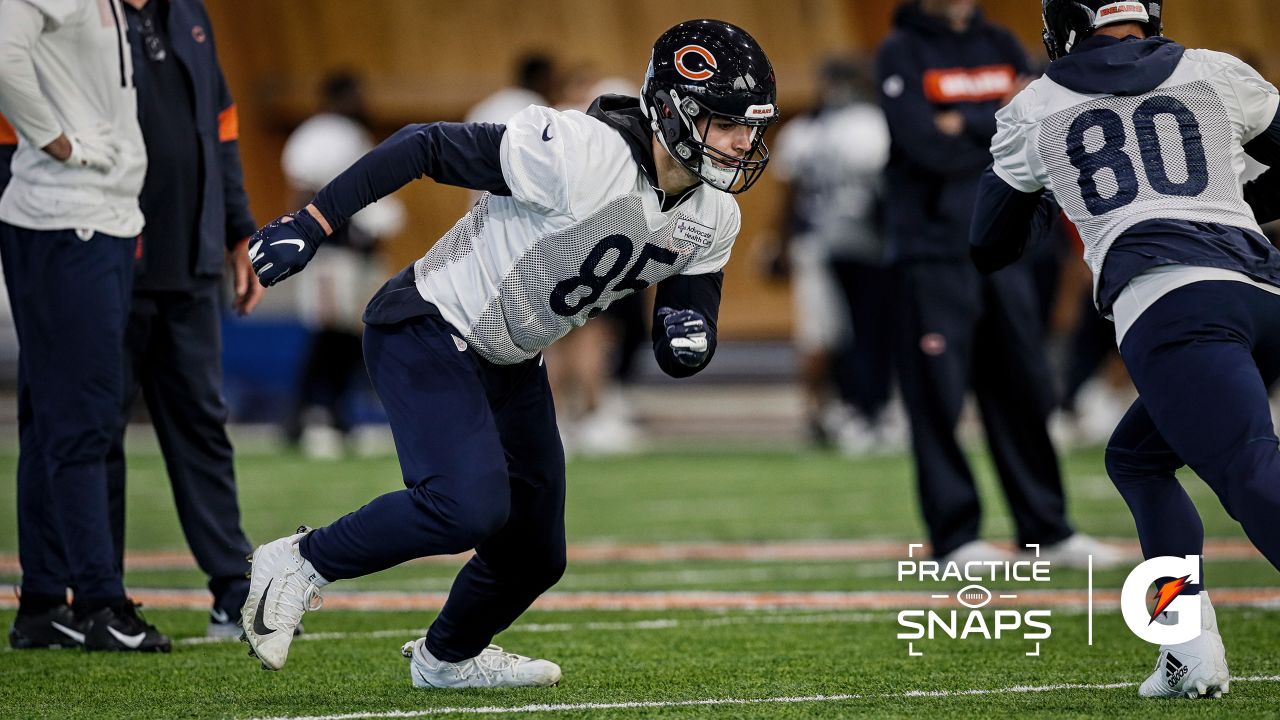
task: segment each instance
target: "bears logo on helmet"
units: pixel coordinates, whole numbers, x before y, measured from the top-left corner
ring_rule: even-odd
[[[715,58],[707,49],[697,45],[687,45],[676,51],[674,58],[675,68],[680,74],[689,79],[697,81],[709,79],[713,74],[717,65]],[[701,69],[693,69],[698,65]]]
[[[778,119],[774,70],[756,40],[740,28],[717,20],[695,20],[681,23],[666,31],[655,43],[641,93],[641,106],[649,120],[656,139],[668,153],[704,183],[724,192],[739,193],[746,190],[759,178],[769,158],[763,132]],[[705,142],[704,132],[714,118],[752,128],[750,149],[742,156],[726,153]]]

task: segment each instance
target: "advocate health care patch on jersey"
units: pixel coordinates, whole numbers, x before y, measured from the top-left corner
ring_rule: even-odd
[[[711,246],[714,235],[714,228],[702,224],[686,218],[678,218],[673,225],[672,240],[683,240],[705,249]],[[672,248],[680,252],[680,248],[674,247]]]

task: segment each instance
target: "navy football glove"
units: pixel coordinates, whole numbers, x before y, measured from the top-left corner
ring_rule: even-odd
[[[657,315],[662,318],[669,347],[677,361],[688,367],[699,367],[706,362],[709,352],[709,343],[707,339],[706,322],[704,316],[693,310],[676,310],[664,307],[657,310]]]
[[[314,217],[304,209],[278,218],[260,229],[251,237],[248,252],[253,269],[261,285],[268,287],[303,269],[315,254],[325,235],[324,230]]]

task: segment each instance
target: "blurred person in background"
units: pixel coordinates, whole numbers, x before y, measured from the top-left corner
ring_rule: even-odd
[[[1093,285],[1088,266],[1073,259],[1063,265],[1058,303],[1050,320],[1049,348],[1051,352],[1057,351],[1059,388],[1058,406],[1050,417],[1050,433],[1059,448],[1103,445],[1136,396],[1116,350],[1114,324],[1097,312],[1093,302]],[[1046,235],[1052,242],[1061,236],[1075,258],[1083,252],[1083,244],[1075,225],[1059,212],[1054,214],[1053,221]]]
[[[145,621],[127,595],[113,549],[106,460],[116,430],[124,391],[123,357],[137,239],[145,224],[138,200],[148,164],[138,120],[131,54],[119,0],[0,1],[0,110],[16,129],[19,141],[11,166],[13,175],[0,200],[0,255],[19,339],[17,510],[22,581],[18,612],[8,634],[13,648],[82,646],[92,650],[169,651],[170,640]],[[67,605],[68,588],[74,591],[75,610]]]
[[[138,247],[131,303],[125,335],[124,397],[107,465],[116,565],[124,563],[126,484],[125,433],[140,390],[161,448],[184,536],[214,596],[206,633],[217,638],[238,635],[237,616],[248,590],[246,555],[253,549],[241,527],[232,447],[225,428],[229,412],[222,393],[221,336],[222,284],[224,269],[229,268],[233,287],[232,308],[242,316],[252,311],[264,293],[249,264],[246,241],[255,228],[244,186],[239,150],[237,111],[219,64],[210,20],[200,0],[124,0],[140,124],[149,159],[139,202],[146,222]]]
[[[881,101],[893,138],[886,178],[886,215],[891,257],[896,267],[897,344],[895,358],[910,425],[919,496],[934,555],[955,562],[1010,559],[1009,552],[980,539],[981,505],[972,472],[956,434],[967,391],[974,390],[999,479],[1010,507],[1017,545],[1040,544],[1040,557],[1082,568],[1091,553],[1099,565],[1120,561],[1115,551],[1073,530],[1067,519],[1058,458],[1047,431],[1047,417],[1054,404],[1052,376],[1049,372],[1030,267],[1025,262],[990,276],[981,276],[968,259],[968,233],[980,175],[991,160],[989,145],[996,128],[995,113],[1025,81],[1028,65],[1023,49],[1009,32],[984,20],[975,0],[906,0],[895,11],[893,31],[880,47],[878,61]]]
[[[406,211],[398,199],[386,197],[353,216],[352,222],[327,239],[328,250],[296,284],[300,314],[311,335],[300,376],[295,405],[286,420],[285,437],[313,458],[336,458],[344,452],[344,442],[356,425],[351,413],[355,394],[369,389],[361,349],[361,311],[384,275],[377,254],[379,243],[403,229]],[[361,77],[350,71],[338,71],[325,78],[320,85],[320,112],[302,123],[287,139],[282,156],[282,165],[296,204],[303,202],[374,146]]]
[[[779,132],[774,154],[776,176],[786,184],[785,214],[778,230],[779,243],[769,269],[774,277],[790,276],[794,311],[794,340],[799,356],[810,439],[819,446],[835,446],[854,455],[894,444],[891,430],[883,421],[892,386],[890,314],[884,311],[884,299],[890,294],[891,274],[885,263],[884,243],[879,222],[879,192],[891,141],[882,110],[870,101],[868,73],[851,58],[833,58],[824,63],[818,74],[819,104],[811,113],[791,119]]]
[[[642,432],[636,423],[624,392],[625,385],[634,377],[638,352],[648,339],[646,315],[652,306],[651,292],[640,292],[621,298],[609,306],[596,321],[575,329],[546,351],[548,375],[556,401],[557,419],[566,453],[596,455],[629,452],[640,449],[643,442]],[[581,63],[570,67],[559,86],[557,110],[586,112],[597,97],[609,94],[635,97],[639,90],[635,83],[621,77],[603,77],[593,64]]]
[[[523,55],[517,60],[512,85],[499,89],[472,107],[465,116],[465,123],[504,123],[518,112],[531,105],[550,106],[554,93],[556,80],[554,63],[550,57],[540,52],[530,52]]]

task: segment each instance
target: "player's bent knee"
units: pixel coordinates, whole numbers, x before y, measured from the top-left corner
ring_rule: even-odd
[[[549,550],[532,565],[531,569],[535,582],[545,588],[555,585],[563,576],[567,566],[566,549],[562,546],[556,550]]]
[[[452,552],[463,552],[473,549],[485,540],[493,536],[506,525],[510,510],[509,498],[503,497],[478,499],[455,506],[446,518],[448,525],[448,539]]]
[[[1104,463],[1106,471],[1113,484],[1118,486],[1130,482],[1141,479],[1149,473],[1144,473],[1141,463],[1136,462],[1135,454],[1129,451],[1108,444],[1104,454]]]

